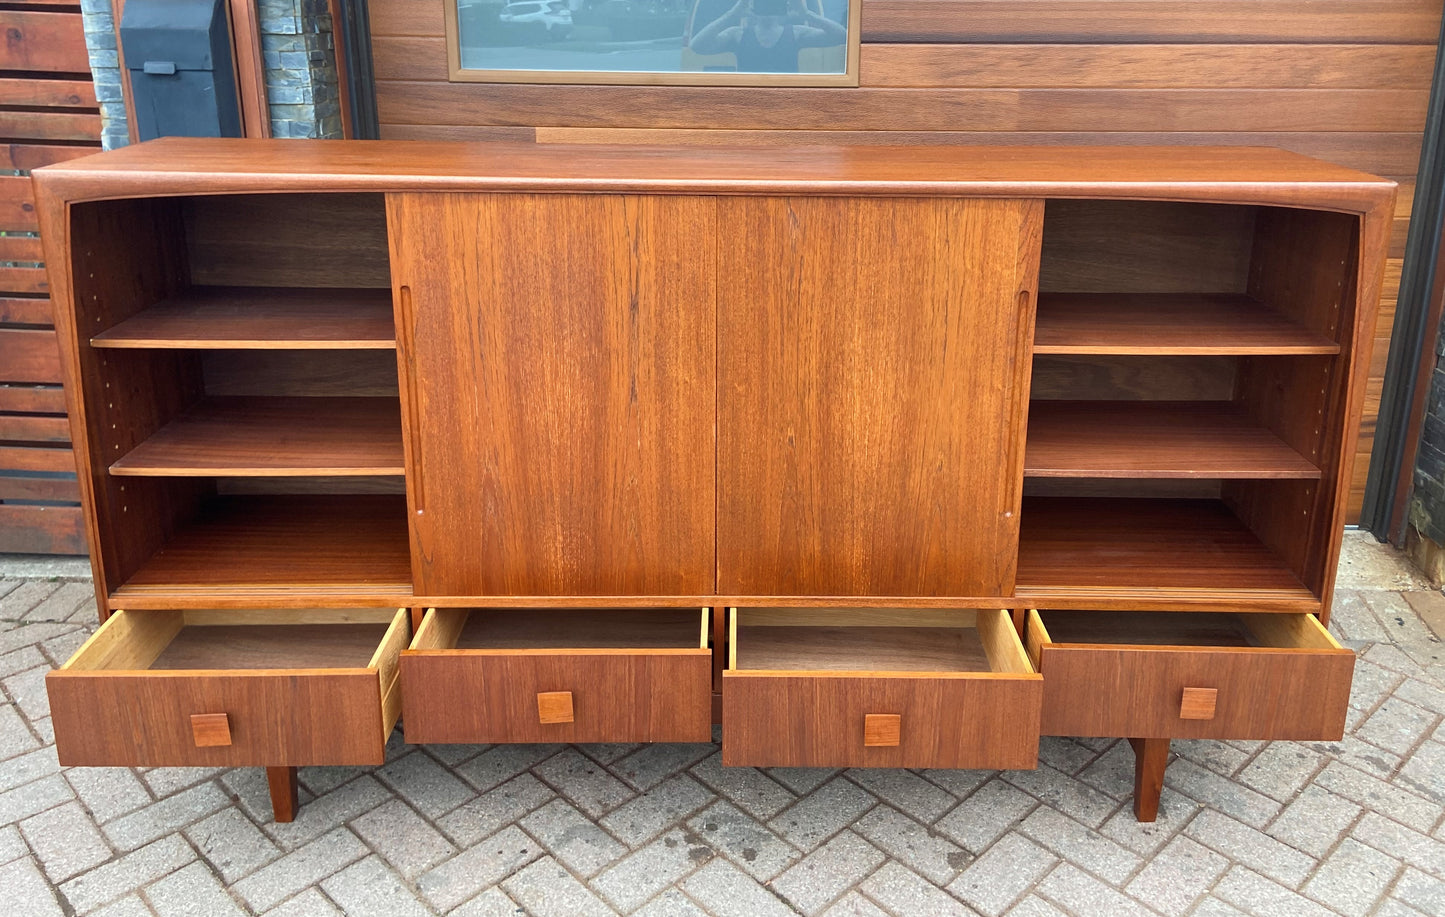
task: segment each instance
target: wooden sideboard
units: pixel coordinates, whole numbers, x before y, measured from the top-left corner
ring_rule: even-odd
[[[169,139],[41,169],[36,182],[103,626],[48,682],[60,760],[67,765],[266,765],[279,819],[294,814],[296,765],[378,763],[399,716],[410,742],[705,742],[720,721],[725,765],[1033,768],[1040,734],[1130,737],[1137,753],[1136,813],[1154,818],[1171,738],[1330,739],[1341,736],[1354,658],[1325,632],[1395,188],[1391,182],[1280,151],[1236,148],[677,148]]]

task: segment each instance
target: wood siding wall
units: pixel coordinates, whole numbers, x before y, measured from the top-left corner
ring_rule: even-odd
[[[863,0],[861,85],[856,89],[788,89],[471,84],[448,84],[442,0],[370,0],[380,130],[384,138],[449,139],[521,138],[549,142],[738,140],[785,143],[805,138],[801,131],[833,131],[851,143],[1179,143],[1277,146],[1388,176],[1402,183],[1355,471],[1351,516],[1360,508],[1398,288],[1442,8],[1437,0]]]
[[[86,550],[56,339],[42,258],[28,170],[98,151],[102,124],[90,72],[80,9],[77,4],[29,0],[23,4],[0,3],[0,30],[6,37],[0,48],[0,552],[83,554]]]

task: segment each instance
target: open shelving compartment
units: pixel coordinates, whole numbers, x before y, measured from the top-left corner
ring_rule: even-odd
[[[113,606],[272,594],[366,597],[388,604],[411,592],[401,420],[384,203],[380,194],[273,194],[118,200],[76,205],[71,209],[74,295],[82,380],[105,581]]]
[[[1253,601],[1266,610],[1318,610],[1326,589],[1329,533],[1335,521],[1344,414],[1340,409],[1349,383],[1358,255],[1358,217],[1342,213],[1237,205],[1145,202],[1049,201],[1046,211],[1036,325],[1016,590],[1022,601],[1046,603],[1061,596],[1091,597],[1103,607],[1142,608],[1169,600]]]

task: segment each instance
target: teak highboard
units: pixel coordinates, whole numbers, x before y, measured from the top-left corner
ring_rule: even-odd
[[[1136,750],[1136,814],[1154,818],[1171,738],[1332,739],[1341,736],[1354,658],[1325,632],[1395,189],[1391,182],[1280,151],[1236,148],[688,148],[169,139],[54,166],[34,173],[103,626],[47,683],[60,758],[67,765],[267,766],[278,820],[294,814],[296,765],[379,763],[398,717],[410,742],[704,742],[719,720],[727,765],[1034,768],[1040,734],[1130,737]]]

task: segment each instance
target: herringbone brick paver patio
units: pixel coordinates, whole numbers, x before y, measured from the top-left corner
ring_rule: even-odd
[[[1035,772],[722,769],[716,745],[409,746],[396,734],[384,768],[302,768],[302,809],[294,824],[275,825],[260,769],[61,769],[55,755],[42,677],[94,629],[95,610],[88,582],[0,579],[0,915],[23,915],[279,915],[580,917],[620,914],[648,917],[810,915],[1042,917],[1288,915],[1445,915],[1445,629],[1445,596],[1428,590],[1343,589],[1335,602],[1333,630],[1359,653],[1346,738],[1339,743],[1176,742],[1158,822],[1139,826],[1129,810],[1133,753],[1119,740],[1047,738]]]

